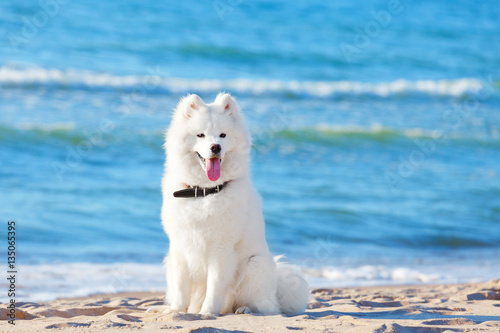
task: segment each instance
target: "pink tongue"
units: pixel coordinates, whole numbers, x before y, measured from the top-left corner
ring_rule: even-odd
[[[206,168],[207,176],[211,181],[215,181],[219,179],[220,175],[220,159],[218,158],[213,158],[211,159],[207,159],[206,162]]]

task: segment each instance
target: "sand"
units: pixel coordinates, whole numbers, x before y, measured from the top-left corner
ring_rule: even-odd
[[[378,332],[500,332],[500,280],[477,284],[363,287],[330,289],[315,289],[311,291],[310,304],[305,314],[288,317],[280,315],[268,316],[245,314],[236,315],[232,314],[216,317],[183,313],[167,314],[147,313],[146,309],[153,305],[161,305],[163,301],[163,293],[129,293],[98,295],[82,298],[64,299],[43,303],[25,302],[17,304],[17,318],[15,327],[4,321],[0,322],[0,332],[27,332],[58,331],[73,332],[112,331],[123,332],[140,330],[146,332],[163,332],[167,331],[192,332]],[[0,304],[0,318],[5,319],[7,311],[6,304]]]

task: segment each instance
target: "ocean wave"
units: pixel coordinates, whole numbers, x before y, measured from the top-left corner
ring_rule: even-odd
[[[113,132],[103,133],[97,128],[87,127],[77,128],[73,122],[68,123],[40,124],[35,124],[23,123],[15,125],[8,125],[0,123],[0,142],[4,140],[8,141],[23,142],[36,142],[38,143],[49,140],[54,140],[64,142],[64,143],[77,145],[83,142],[93,140],[96,135],[104,143],[121,143],[129,144],[133,143],[149,145],[152,140],[164,141],[164,129],[156,130],[145,130],[127,131],[126,135],[120,132]],[[161,149],[161,143],[157,146]]]
[[[82,132],[77,131],[73,123],[59,123],[43,125],[41,124],[31,124],[25,123],[14,125],[6,125],[0,123],[0,142],[5,141],[9,141],[19,143],[39,143],[46,140],[54,140],[64,142],[68,144],[78,144],[82,142],[86,139]]]
[[[45,301],[68,297],[81,297],[103,293],[114,293],[132,291],[141,291],[145,292],[158,291],[163,291],[165,287],[164,269],[161,264],[121,263],[64,263],[60,262],[56,264],[22,265],[23,287],[19,291],[18,300]],[[0,302],[7,301],[3,296]],[[5,285],[1,282],[0,286]]]
[[[417,284],[444,283],[456,283],[477,282],[494,278],[499,272],[497,268],[492,269],[474,265],[463,266],[457,265],[448,265],[444,264],[436,265],[397,266],[373,265],[365,265],[345,267],[337,267],[333,266],[312,268],[302,268],[308,281],[313,286],[334,287],[342,287],[363,286]]]
[[[290,128],[279,130],[273,133],[275,138],[293,141],[307,141],[320,143],[346,139],[363,139],[369,141],[391,141],[394,139],[403,137],[410,138],[430,138],[433,133],[419,128],[409,129],[395,129],[376,124],[369,126],[338,126],[323,124],[320,125],[290,129]]]
[[[368,126],[336,126],[321,124],[315,126],[292,128],[286,128],[270,133],[269,137],[273,139],[283,140],[295,143],[307,142],[311,143],[328,145],[346,143],[365,142],[392,143],[396,141],[403,143],[405,141],[414,145],[415,140],[433,140],[437,142],[446,142],[446,144],[472,144],[486,147],[499,148],[500,144],[497,133],[485,133],[482,135],[472,135],[466,132],[439,132],[427,129],[417,128],[397,129],[375,124]],[[257,144],[260,143],[259,136],[254,140]]]
[[[312,278],[318,280],[323,280],[336,283],[338,285],[349,285],[354,283],[358,285],[377,284],[386,284],[392,282],[393,284],[416,283],[427,283],[436,282],[445,278],[437,273],[424,273],[416,269],[405,267],[391,267],[368,265],[357,267],[349,267],[345,268],[335,267],[308,268],[303,271]]]
[[[337,126],[320,124],[318,125],[283,129],[264,133],[258,128],[251,129],[254,145],[257,150],[267,146],[282,143],[299,144],[304,142],[329,146],[341,144],[356,144],[356,142],[373,142],[383,144],[398,143],[414,145],[416,140],[438,140],[434,131],[419,128],[397,129],[375,124],[368,126]],[[77,129],[74,123],[36,124],[30,124],[8,125],[0,123],[0,141],[30,142],[37,143],[55,141],[73,145],[77,145],[90,139],[94,131],[90,129],[83,128]],[[129,144],[152,147],[152,143],[159,143],[153,146],[160,150],[164,137],[164,129],[152,130],[128,130],[125,137],[119,132],[110,132],[103,135],[103,143],[110,144]],[[480,146],[499,150],[500,144],[497,134],[475,136],[462,132],[445,133],[444,140],[447,144]]]
[[[459,97],[473,94],[483,88],[481,81],[474,78],[465,78],[449,80],[427,80],[411,81],[403,79],[390,82],[376,82],[372,83],[353,81],[293,81],[238,79],[221,80],[217,79],[194,79],[139,75],[125,75],[121,76],[84,70],[66,69],[48,69],[37,67],[21,67],[8,65],[0,68],[0,87],[7,88],[37,88],[42,87],[58,89],[115,90],[133,91],[144,88],[149,89],[151,93],[184,93],[188,92],[207,93],[215,93],[221,91],[229,91],[240,94],[261,95],[268,95],[279,94],[291,97],[306,97],[329,98],[355,96],[375,96],[384,98],[405,96],[420,95],[452,97]]]

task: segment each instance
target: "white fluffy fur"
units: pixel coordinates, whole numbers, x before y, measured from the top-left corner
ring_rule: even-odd
[[[171,124],[166,135],[166,160],[162,188],[163,193],[162,222],[170,241],[169,252],[165,259],[167,283],[166,303],[170,307],[160,307],[152,311],[175,311],[216,315],[232,312],[242,313],[253,312],[268,314],[296,314],[304,312],[308,301],[308,285],[299,271],[271,256],[265,238],[265,229],[260,197],[252,185],[249,174],[249,154],[251,139],[235,100],[228,94],[220,93],[212,104],[206,104],[196,95],[190,95],[182,99],[175,110]],[[197,153],[208,159],[211,153],[209,148],[214,143],[222,146],[220,179],[213,182],[208,179]],[[220,193],[201,198],[174,198],[172,193],[188,186],[213,187],[226,181],[231,181]],[[205,133],[205,138],[197,138],[198,133]],[[225,132],[225,139],[219,136]]]

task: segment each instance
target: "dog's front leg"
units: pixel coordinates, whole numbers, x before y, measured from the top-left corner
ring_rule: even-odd
[[[167,285],[167,299],[172,311],[186,312],[189,305],[189,301],[191,290],[191,282],[185,261],[182,255],[173,251],[166,257],[166,267],[167,275],[166,273]]]
[[[221,252],[217,257],[209,263],[207,274],[207,284],[206,295],[200,313],[203,314],[210,314],[218,316],[226,293],[229,285],[233,281],[237,263],[235,252],[231,250]]]

